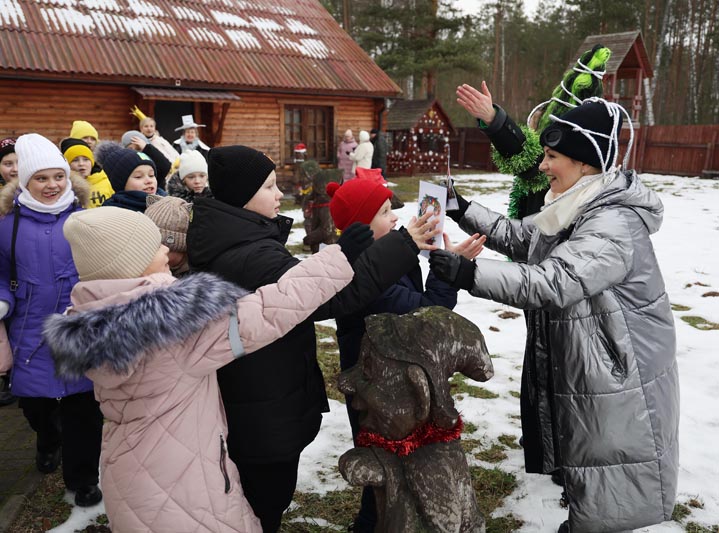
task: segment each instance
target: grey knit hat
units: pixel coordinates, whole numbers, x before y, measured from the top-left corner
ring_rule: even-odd
[[[154,222],[142,213],[110,206],[76,212],[69,216],[63,227],[63,232],[70,245],[74,262],[81,281],[104,279],[126,279],[140,277],[153,260],[161,245],[161,234]]]
[[[157,195],[148,195],[147,200],[147,207],[144,214],[151,219],[159,229],[162,237],[162,243],[172,251],[183,253],[187,251],[186,240],[186,236],[190,220],[190,216],[192,209],[192,205],[181,198],[169,196],[164,197]]]

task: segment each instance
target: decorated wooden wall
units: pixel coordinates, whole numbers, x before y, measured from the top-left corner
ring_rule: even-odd
[[[388,151],[387,163],[389,174],[394,175],[400,174],[407,175],[433,173],[445,173],[447,168],[447,157],[449,153],[449,139],[453,132],[453,128],[449,119],[438,103],[434,101],[428,103],[424,110],[417,115],[417,103],[412,104],[412,109],[390,109],[390,115],[388,127],[389,139],[392,148]]]

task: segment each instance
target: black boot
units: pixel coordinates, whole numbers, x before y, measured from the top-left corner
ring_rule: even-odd
[[[570,529],[568,520],[566,520],[560,525],[558,529],[558,533],[570,533]]]
[[[36,452],[36,466],[39,471],[44,474],[48,474],[54,472],[60,464],[61,458],[61,449],[59,448],[51,452]]]
[[[89,486],[81,487],[76,490],[74,501],[76,505],[80,507],[89,507],[98,504],[102,499],[102,493],[100,489],[97,485],[91,485]]]
[[[15,402],[16,398],[10,393],[9,388],[9,376],[5,375],[0,376],[0,407],[9,405]]]

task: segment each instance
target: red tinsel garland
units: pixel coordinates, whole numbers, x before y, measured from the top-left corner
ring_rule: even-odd
[[[414,430],[411,434],[404,438],[399,440],[390,440],[378,434],[362,429],[357,438],[357,444],[361,447],[375,447],[382,448],[401,457],[407,456],[423,446],[440,442],[449,442],[459,439],[463,426],[463,422],[460,416],[455,425],[449,429],[440,428],[433,423],[427,423]]]

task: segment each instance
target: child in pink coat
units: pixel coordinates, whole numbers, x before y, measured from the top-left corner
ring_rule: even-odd
[[[173,532],[187,531],[260,533],[261,526],[244,497],[238,471],[227,455],[225,415],[218,389],[215,369],[275,341],[309,316],[311,312],[348,284],[354,274],[339,245],[332,245],[288,271],[279,281],[250,293],[213,275],[202,273],[177,280],[169,274],[167,252],[157,227],[143,214],[119,208],[109,207],[74,213],[63,226],[80,278],[71,295],[72,305],[65,316],[56,315],[46,323],[45,336],[55,359],[57,374],[68,377],[86,374],[92,381],[105,419],[101,460],[102,484],[110,527],[117,532]]]

